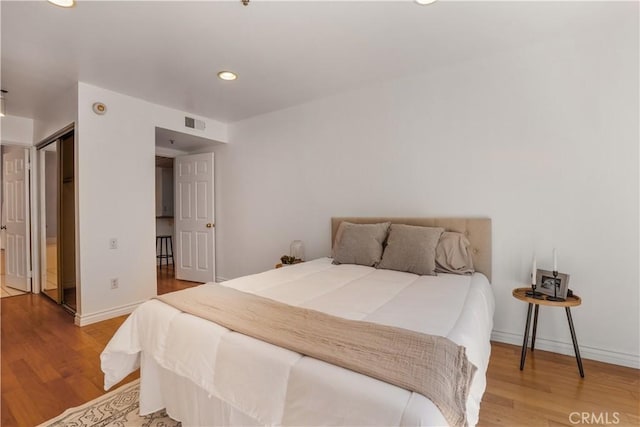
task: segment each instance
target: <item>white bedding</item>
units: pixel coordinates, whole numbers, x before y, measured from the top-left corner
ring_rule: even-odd
[[[354,372],[233,332],[214,323],[181,312],[155,299],[140,306],[118,330],[101,355],[106,390],[139,366],[142,351],[142,372],[140,410],[144,414],[166,407],[170,415],[188,425],[204,425],[212,421],[246,425],[446,425],[444,419],[434,404],[422,396]],[[354,265],[332,265],[329,257],[228,281],[224,285],[294,305],[310,308],[346,318],[370,321],[447,337],[466,348],[468,358],[477,368],[467,404],[467,415],[470,425],[477,424],[480,401],[486,385],[485,375],[489,357],[494,301],[492,290],[485,275],[462,276],[445,274],[426,276]],[[205,409],[194,405],[194,400],[204,400]],[[222,411],[224,416],[209,413]]]

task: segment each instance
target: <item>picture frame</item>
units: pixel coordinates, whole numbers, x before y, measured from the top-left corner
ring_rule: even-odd
[[[536,272],[536,282],[537,286],[536,291],[551,297],[554,297],[554,287],[553,283],[555,282],[556,292],[555,296],[566,300],[568,291],[568,284],[570,275],[565,273],[558,273],[555,279],[552,271],[537,269]]]

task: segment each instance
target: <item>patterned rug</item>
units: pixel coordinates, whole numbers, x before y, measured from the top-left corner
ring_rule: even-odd
[[[138,379],[81,406],[68,409],[61,415],[42,424],[37,427],[106,427],[110,426],[119,427],[180,427],[181,423],[172,419],[163,410],[144,416],[138,416],[139,398],[139,381]]]

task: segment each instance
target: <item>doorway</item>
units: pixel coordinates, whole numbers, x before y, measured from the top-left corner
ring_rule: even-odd
[[[173,242],[175,242],[174,227],[174,159],[169,157],[156,156],[155,160],[156,164],[155,175],[156,179],[155,189],[156,193],[156,258],[158,279],[175,278],[175,260],[173,252]]]
[[[37,152],[40,181],[39,189],[40,207],[40,280],[42,292],[48,297],[72,312],[77,311],[76,282],[75,193],[75,145],[74,130],[70,129],[60,136],[38,145]]]
[[[29,194],[30,176],[28,168],[29,158],[29,150],[23,146],[14,146],[2,144],[0,148],[0,244],[0,277],[1,297],[7,297],[21,295],[31,291],[30,266],[30,249],[29,240],[30,236],[29,209]]]
[[[169,273],[173,279],[199,283],[215,281],[215,265],[214,152],[217,141],[166,129],[156,127],[156,155],[169,158],[164,160],[156,158],[156,240],[158,273],[158,285]],[[171,237],[169,268],[165,266],[167,261],[164,257],[167,253],[162,245],[162,235]],[[172,167],[169,172],[158,172],[162,161],[170,162]],[[170,196],[165,189],[170,188]]]

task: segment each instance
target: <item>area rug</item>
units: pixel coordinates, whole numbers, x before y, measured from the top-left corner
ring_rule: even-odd
[[[68,409],[61,415],[42,424],[37,427],[106,427],[110,426],[119,427],[179,427],[181,423],[170,418],[163,410],[144,416],[138,416],[139,398],[139,380],[135,380],[81,406]]]

